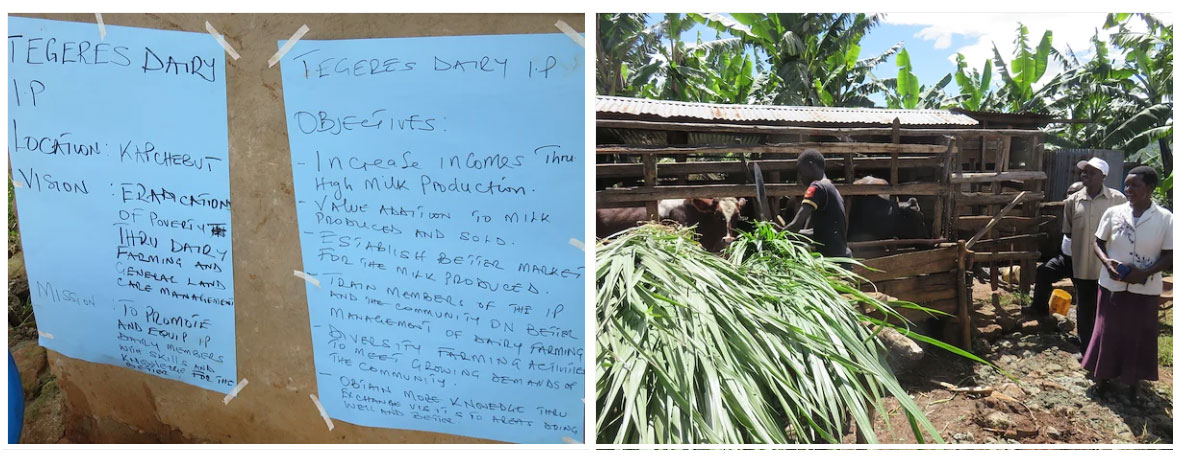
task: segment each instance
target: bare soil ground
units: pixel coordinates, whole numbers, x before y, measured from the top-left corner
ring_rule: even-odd
[[[968,361],[940,350],[929,350],[916,369],[900,378],[903,386],[925,412],[946,443],[974,444],[1067,443],[1076,444],[1173,443],[1173,382],[1171,366],[1160,365],[1160,379],[1154,382],[1142,381],[1139,399],[1131,403],[1125,386],[1118,386],[1106,397],[1098,397],[1091,390],[1093,384],[1079,364],[1075,330],[1071,327],[1076,311],[1071,308],[1067,323],[1062,320],[1058,326],[1025,319],[1019,314],[1019,306],[1007,295],[1000,295],[1001,310],[991,306],[989,286],[975,284],[975,325],[983,325],[977,317],[985,312],[989,332],[979,332],[975,352],[1006,371]],[[892,428],[879,426],[879,441],[887,443],[915,443],[914,436],[893,399],[887,399]],[[956,386],[988,388],[989,393],[972,394],[952,391],[936,382],[948,383]],[[1171,335],[1171,312],[1170,308],[1162,321],[1162,330]]]

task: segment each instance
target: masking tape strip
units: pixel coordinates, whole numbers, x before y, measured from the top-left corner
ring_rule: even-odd
[[[99,29],[100,38],[101,42],[106,36],[106,30],[104,22],[101,13],[95,13],[96,19],[97,24]]]
[[[24,186],[24,184],[23,183],[19,181],[13,180],[13,186],[16,188],[23,188]]]
[[[554,25],[560,30],[574,41],[583,48],[585,45],[583,36],[577,32],[569,25],[561,19],[557,21]]]
[[[580,442],[570,437],[566,436],[564,436],[563,438],[562,436],[562,441],[567,444],[581,444]]]
[[[315,394],[310,394],[311,399],[317,408],[320,414],[325,422],[327,426],[329,431],[334,430],[334,425],[323,406]]]
[[[298,270],[294,270],[294,276],[301,278],[317,287],[321,287],[320,281],[304,272]]]
[[[54,339],[53,335],[47,332],[41,331],[39,329],[38,333],[40,336],[49,339]]]
[[[300,27],[278,51],[269,59],[268,64],[269,67],[273,67],[284,55],[290,51],[293,47],[309,30],[308,26],[305,24]]]
[[[248,384],[247,378],[243,378],[228,394],[224,397],[223,402],[226,406],[230,401],[237,396],[240,391]]]
[[[574,238],[569,239],[569,243],[582,251],[585,251],[585,247],[584,243]]]
[[[206,29],[225,50],[234,60],[238,60],[240,56],[214,27],[207,21],[205,21],[205,25]]]

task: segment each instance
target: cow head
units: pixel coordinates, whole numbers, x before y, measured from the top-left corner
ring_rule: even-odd
[[[733,233],[735,225],[741,217],[741,209],[746,203],[746,199],[725,197],[727,198],[694,198],[690,200],[693,207],[703,215],[700,219],[711,226],[722,227],[724,235],[720,238],[722,245],[710,244],[705,247],[712,246],[722,247],[735,239]],[[711,243],[712,239],[705,241]]]
[[[916,199],[913,197],[908,200],[903,202],[898,202],[897,207],[895,224],[896,230],[895,237],[901,239],[926,239],[930,237],[923,215]]]

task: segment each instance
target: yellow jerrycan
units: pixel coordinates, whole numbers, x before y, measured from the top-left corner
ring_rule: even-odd
[[[1049,300],[1050,312],[1054,314],[1059,314],[1067,316],[1068,311],[1071,303],[1071,295],[1063,289],[1054,289]]]

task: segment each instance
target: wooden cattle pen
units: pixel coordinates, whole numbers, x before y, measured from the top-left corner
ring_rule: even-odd
[[[955,315],[957,319],[944,321],[944,338],[969,346],[969,311],[972,299],[970,271],[974,263],[989,266],[997,282],[997,266],[1021,265],[1020,290],[1027,290],[1033,280],[1040,238],[1037,228],[1048,220],[1038,214],[1047,175],[1043,171],[1042,132],[1037,128],[994,128],[966,113],[942,110],[908,110],[704,104],[614,97],[597,97],[597,208],[645,206],[650,218],[657,218],[658,200],[703,197],[756,197],[755,166],[760,170],[766,197],[765,214],[779,214],[784,202],[797,205],[805,189],[794,174],[797,154],[812,147],[826,157],[826,172],[846,201],[847,213],[856,196],[882,195],[903,200],[916,197],[930,234],[926,239],[891,239],[849,243],[854,255],[881,272],[858,271],[874,283],[878,292]],[[867,176],[883,179],[889,184],[854,184],[855,180]],[[744,216],[759,217],[762,207]],[[920,313],[912,321],[928,319]]]

